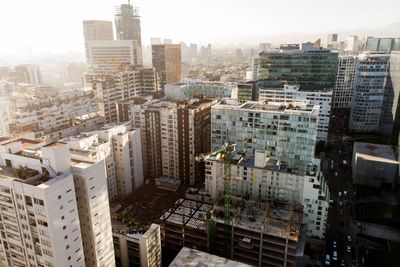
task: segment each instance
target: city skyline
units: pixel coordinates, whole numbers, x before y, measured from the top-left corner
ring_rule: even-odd
[[[204,44],[209,43],[220,45],[233,44],[233,45],[254,43],[266,41],[271,42],[280,42],[284,40],[288,42],[299,42],[318,37],[324,41],[325,37],[320,35],[330,32],[337,32],[346,34],[365,34],[376,33],[380,36],[399,34],[400,12],[400,3],[392,0],[384,0],[379,3],[382,8],[377,7],[373,1],[363,1],[362,5],[352,2],[336,1],[327,8],[325,4],[314,0],[303,3],[288,0],[270,3],[258,0],[254,0],[248,5],[243,5],[239,0],[230,1],[222,0],[215,3],[208,0],[199,2],[191,2],[179,0],[163,1],[154,0],[150,1],[138,0],[130,3],[135,7],[139,7],[141,18],[143,41],[144,45],[149,45],[151,37],[171,38],[176,44],[181,41]],[[114,7],[127,1],[116,0],[104,2],[100,2],[92,0],[84,1],[48,1],[32,2],[23,0],[16,2],[7,2],[1,9],[5,13],[0,16],[1,25],[7,25],[14,21],[13,27],[2,27],[3,35],[8,37],[0,45],[0,55],[18,53],[41,53],[45,51],[56,53],[72,51],[84,53],[82,25],[82,20],[109,20],[114,22]],[[22,22],[15,23],[15,13],[18,9],[18,16],[25,18]],[[307,13],[313,16],[303,16]]]

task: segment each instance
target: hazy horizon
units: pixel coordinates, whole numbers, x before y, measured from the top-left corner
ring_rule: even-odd
[[[323,42],[326,36],[320,36],[329,32],[366,35],[373,33],[375,36],[400,35],[400,1],[382,0],[377,7],[376,1],[350,1],[340,0],[330,3],[327,9],[325,1],[310,0],[305,2],[285,0],[272,2],[263,0],[250,0],[245,3],[237,0],[220,0],[216,1],[206,0],[198,1],[176,0],[165,1],[159,0],[137,0],[130,3],[140,9],[142,30],[142,38],[144,45],[148,45],[151,37],[169,38],[175,42],[198,43],[202,44],[211,43],[218,45],[247,45],[251,44],[255,45],[259,42],[282,42],[307,41],[313,38],[322,38]],[[44,52],[55,53],[64,53],[71,51],[84,53],[82,20],[114,20],[114,7],[127,1],[114,0],[110,1],[87,0],[83,1],[73,0],[68,1],[50,0],[33,1],[21,0],[19,1],[5,1],[1,3],[0,21],[4,38],[0,44],[0,55],[23,54],[28,50],[36,54]]]

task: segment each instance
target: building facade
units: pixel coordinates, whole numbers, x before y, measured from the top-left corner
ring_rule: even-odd
[[[89,51],[88,42],[94,40],[112,40],[114,39],[112,22],[111,21],[91,20],[84,20],[83,23],[83,30],[85,45],[87,61],[88,61],[89,57]]]
[[[243,104],[226,104],[222,103],[212,106],[211,111],[211,147],[213,151],[221,147],[227,142],[240,142],[247,145],[243,148],[252,153],[257,149],[266,150],[269,156],[275,159],[287,162],[290,167],[305,166],[313,161],[315,146],[315,141],[317,137],[318,118],[320,113],[319,106],[315,105],[307,104],[303,102],[290,104],[284,103],[274,103],[250,102],[250,101]]]
[[[285,83],[294,84],[299,84],[302,90],[315,91],[329,89],[333,89],[335,84],[338,60],[338,53],[327,49],[314,47],[311,43],[306,43],[299,46],[281,46],[279,50],[260,51],[258,58],[253,62],[258,66],[253,66],[253,73],[254,77],[257,81],[257,88],[282,88]]]
[[[93,40],[88,42],[88,63],[93,71],[100,73],[114,73],[119,71],[121,64],[143,65],[142,52],[141,48],[136,41],[132,40]]]
[[[126,115],[119,118],[123,121],[131,121],[133,127],[141,129],[144,173],[145,179],[151,180],[161,177],[166,177],[178,179],[184,184],[194,184],[197,180],[201,178],[203,172],[201,165],[196,160],[197,155],[210,151],[210,131],[211,119],[210,117],[211,107],[217,100],[206,98],[199,98],[188,101],[179,101],[175,103],[156,99],[150,99],[138,98],[118,105],[119,113]]]
[[[187,80],[189,81],[179,83],[169,84],[165,85],[164,91],[165,95],[168,99],[175,100],[189,100],[197,96],[201,95],[207,97],[222,99],[223,98],[237,98],[237,83],[221,82],[215,82],[192,80]]]
[[[356,72],[358,60],[358,56],[348,55],[343,56],[339,56],[337,76],[335,86],[333,92],[332,104],[332,108],[351,108],[352,99]]]
[[[315,105],[319,105],[320,107],[317,132],[317,141],[326,141],[328,135],[331,107],[332,95],[332,91],[328,90],[324,91],[301,91],[298,86],[294,85],[285,85],[283,89],[268,89],[259,88],[259,101],[270,102],[289,103],[305,101],[310,104]]]
[[[232,196],[247,198],[254,201],[271,201],[275,200],[285,202],[302,205],[304,214],[303,222],[307,224],[307,234],[314,237],[323,238],[326,226],[329,203],[329,191],[328,186],[319,166],[320,162],[316,160],[303,168],[288,168],[287,164],[271,159],[264,150],[258,150],[252,155],[244,155],[240,153],[240,145],[237,145],[237,150],[231,153],[231,164],[230,169],[231,177],[229,183]],[[205,192],[210,195],[214,201],[221,200],[224,196],[224,189],[226,185],[224,178],[226,174],[224,170],[225,164],[222,153],[218,151],[207,156],[205,160],[206,168]]]
[[[116,36],[118,40],[136,40],[139,46],[143,45],[142,44],[141,35],[141,26],[140,21],[139,10],[128,3],[129,4],[122,4],[118,7],[115,8],[115,20]]]
[[[166,84],[170,84],[180,82],[182,78],[182,67],[181,48],[180,44],[152,44],[152,64],[156,71],[160,80],[160,83],[163,89]]]

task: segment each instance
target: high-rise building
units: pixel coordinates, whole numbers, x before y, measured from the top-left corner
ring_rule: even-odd
[[[116,36],[118,40],[132,40],[137,41],[140,48],[142,44],[141,37],[141,28],[139,12],[138,8],[134,8],[128,1],[128,4],[122,4],[115,8],[115,18]]]
[[[221,147],[227,142],[243,142],[247,145],[244,147],[249,153],[253,153],[256,149],[266,150],[269,156],[274,159],[286,162],[290,168],[295,167],[303,167],[313,161],[314,155],[320,106],[308,104],[303,102],[295,103],[278,103],[246,102],[243,104],[230,103],[226,101],[226,103],[220,103],[211,107],[211,147],[213,151]]]
[[[114,73],[119,71],[121,65],[126,64],[139,65],[143,65],[142,53],[141,48],[136,41],[128,40],[113,40],[111,41],[89,41],[88,44],[89,55],[88,59],[89,59],[88,63],[93,71],[100,73]]]
[[[326,48],[331,49],[337,49],[339,48],[338,35],[337,33],[332,33],[334,34],[329,34],[327,35],[326,44]]]
[[[329,191],[328,186],[320,168],[320,161],[316,160],[308,165],[298,169],[288,168],[287,164],[270,158],[265,150],[256,150],[254,154],[243,154],[239,143],[235,150],[231,152],[231,168],[230,173],[235,175],[229,178],[229,182],[232,196],[247,198],[254,201],[277,201],[286,202],[303,206],[303,223],[307,224],[307,235],[320,238],[324,237],[327,219],[329,204]],[[205,163],[206,172],[205,181],[205,191],[215,202],[224,198],[224,188],[226,187],[225,174],[225,165],[223,156],[221,150],[206,156]]]
[[[80,153],[82,155],[96,155],[98,159],[105,159],[107,176],[109,199],[114,200],[118,197],[124,197],[130,194],[144,184],[143,174],[140,129],[131,130],[130,123],[124,124],[107,124],[95,130],[88,132],[83,132],[75,136],[71,136],[61,140],[69,146],[72,152]]]
[[[185,101],[170,102],[153,99],[135,98],[135,99],[118,104],[118,112],[125,115],[120,117],[121,121],[131,121],[133,128],[141,128],[143,162],[145,179],[153,179],[163,177],[173,178],[181,181],[182,184],[192,185],[201,178],[203,173],[201,164],[195,160],[197,156],[210,150],[210,127],[211,121],[210,117],[211,107],[217,101],[209,98],[198,98]]]
[[[356,70],[358,60],[358,56],[348,55],[339,56],[337,75],[335,86],[333,92],[332,104],[332,108],[350,108],[351,106]]]
[[[11,114],[10,129],[10,134],[19,134],[29,132],[33,132],[36,138],[42,138],[50,141],[65,137],[78,131],[83,131],[93,129],[90,127],[97,127],[99,123],[103,122],[102,118],[99,116],[94,91],[85,89],[73,89],[61,90],[56,88],[43,86],[36,86],[31,88],[20,88],[19,92],[9,97]]]
[[[300,44],[302,45],[289,45],[281,46],[279,50],[272,50],[260,52],[258,58],[254,60],[253,73],[255,80],[257,80],[257,88],[282,88],[285,83],[300,85],[301,90],[313,91],[333,89],[335,84],[337,68],[338,53],[327,49],[314,47],[311,43]]]
[[[136,266],[146,267],[161,266],[161,239],[160,226],[156,224],[151,224],[149,228],[144,231],[135,231],[131,232],[126,229],[122,229],[116,225],[113,229],[114,248],[116,256],[117,266],[125,267]]]
[[[163,89],[165,84],[168,84],[180,82],[181,78],[182,66],[181,52],[181,48],[180,44],[163,44],[161,45],[152,45],[152,62],[155,69],[160,79],[160,83]]]
[[[19,65],[14,67],[14,68],[9,75],[10,75],[13,82],[19,83],[40,84],[42,84],[42,76],[40,70],[39,65],[33,64],[26,64],[22,65]]]
[[[129,65],[124,65],[119,68],[119,70],[113,74],[109,74],[87,73],[85,77],[86,81],[91,87],[96,97],[97,104],[103,117],[107,123],[114,123],[118,121],[116,104],[118,101],[122,101],[130,99],[136,96],[150,95],[159,89],[158,82],[154,68],[147,68]]]
[[[112,245],[112,237],[110,213],[108,206],[107,185],[105,172],[104,161],[93,158],[84,158],[70,154],[68,147],[64,143],[56,142],[45,145],[37,141],[20,138],[21,139],[2,139],[0,143],[0,176],[1,212],[2,216],[1,227],[4,234],[0,236],[1,266],[29,266],[33,265],[52,266],[115,266],[114,251]]]
[[[391,113],[387,116],[392,119],[393,124],[392,137],[392,144],[396,146],[400,146],[400,110],[399,106],[400,100],[400,51],[392,51],[389,61],[390,65],[389,73],[390,75],[390,82],[393,89],[393,101],[388,105],[391,109]]]
[[[358,40],[358,36],[354,35],[350,35],[352,36],[347,36],[345,39],[345,46],[344,51],[347,52],[354,52],[358,51],[358,47],[359,43]]]
[[[191,45],[190,43],[190,49],[189,47],[190,51],[190,57],[192,58],[196,58],[197,56],[198,51],[197,44],[192,43]]]
[[[382,112],[382,106],[384,99],[384,93],[388,77],[389,65],[389,54],[365,53],[359,56],[356,70],[356,74],[353,94],[351,108],[349,127],[350,131],[361,132],[379,132],[380,120]]]
[[[87,61],[88,61],[89,55],[89,48],[88,43],[89,41],[98,40],[112,40],[114,39],[112,22],[111,21],[91,20],[84,20],[83,23],[83,29],[85,45]]]
[[[294,85],[285,85],[283,89],[279,89],[259,88],[259,101],[269,102],[292,103],[304,101],[307,103],[314,105],[319,105],[320,107],[317,130],[317,141],[327,141],[331,109],[332,94],[332,90],[318,91],[300,91],[298,86]]]

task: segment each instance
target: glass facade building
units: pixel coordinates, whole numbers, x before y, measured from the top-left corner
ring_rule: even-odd
[[[338,53],[325,49],[312,47],[312,49],[284,49],[272,51],[264,51],[260,53],[258,59],[253,62],[258,65],[253,67],[253,71],[257,72],[256,76],[257,80],[257,88],[282,88],[285,83],[294,84],[298,84],[301,90],[315,91],[334,88],[336,79],[338,60]]]

